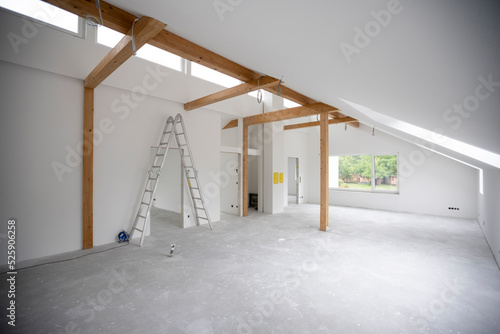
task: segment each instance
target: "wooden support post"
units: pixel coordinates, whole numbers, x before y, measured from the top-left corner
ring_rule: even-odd
[[[320,230],[325,231],[328,226],[329,212],[329,134],[328,113],[324,112],[320,114],[320,158],[321,162],[320,173],[320,181],[321,185],[320,190]]]
[[[83,249],[88,249],[93,248],[93,144],[94,122],[94,88],[84,87],[84,106],[83,129]]]
[[[243,157],[243,166],[242,170],[243,170],[242,176],[243,180],[242,179],[243,184],[242,189],[242,198],[243,216],[248,216],[248,126],[244,120],[243,122],[243,145],[242,149]]]

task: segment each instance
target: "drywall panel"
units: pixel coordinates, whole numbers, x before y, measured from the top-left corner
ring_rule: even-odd
[[[180,154],[174,143],[168,153],[160,176],[159,182],[154,199],[154,206],[166,210],[173,211],[178,213],[182,213],[181,182],[181,177],[185,177],[181,170],[181,161]],[[158,149],[152,147],[151,152],[153,158]]]
[[[330,190],[330,203],[336,205],[350,206],[447,216],[465,218],[475,218],[477,214],[477,170],[445,157],[376,130],[373,137],[372,129],[362,125],[357,129],[348,127],[346,132],[343,125],[330,125],[330,154],[399,154],[399,162],[400,184],[399,194],[376,193],[353,191]],[[319,203],[319,135],[316,129],[312,129],[311,134],[310,151],[309,160],[311,169],[309,187],[310,202]],[[449,207],[459,208],[461,210],[448,210]]]
[[[235,153],[224,153],[220,152],[220,172],[219,176],[220,190],[220,208],[221,212],[237,215],[239,215],[239,174],[240,170],[239,163],[239,154]]]
[[[0,202],[0,252],[7,254],[6,228],[8,219],[14,219],[16,223],[17,262],[29,259],[80,249],[82,244],[82,179],[81,156],[78,152],[81,147],[83,112],[83,87],[81,81],[0,61],[0,99],[2,103],[2,109],[0,113],[0,148],[2,155]],[[0,264],[6,264],[7,256],[0,256]],[[105,201],[112,207],[113,197]]]
[[[500,195],[500,170],[488,167],[483,170],[483,191],[482,195],[478,190],[478,201],[479,209],[478,222],[482,229],[485,236],[498,264],[500,265],[500,207],[499,203]]]
[[[220,113],[205,109],[201,109],[196,112],[190,112],[182,111],[194,160],[198,171],[198,175],[209,214],[212,222],[220,221],[220,190],[218,174],[220,170],[220,143],[221,139],[220,122]],[[185,227],[197,225],[193,220],[191,225],[187,219]],[[178,104],[179,108],[183,108],[182,104]],[[186,202],[191,204],[190,199]],[[189,212],[187,208],[184,211]]]

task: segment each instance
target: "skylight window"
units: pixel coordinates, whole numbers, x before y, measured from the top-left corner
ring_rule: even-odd
[[[191,75],[227,88],[233,87],[241,84],[241,81],[224,74],[201,65],[197,63],[191,62]]]
[[[2,7],[42,22],[73,33],[75,34],[79,34],[80,21],[78,16],[46,3],[39,0],[0,0],[0,7]]]
[[[141,58],[158,64],[181,72],[182,58],[178,56],[153,46],[148,44],[146,44],[137,51],[137,56]],[[115,47],[118,42],[123,38],[124,34],[122,34],[106,27],[102,26],[98,28],[97,39],[97,43],[107,46],[111,48]]]
[[[282,100],[284,100],[283,103],[285,108],[291,108],[298,107],[301,105],[299,104],[285,98]]]
[[[389,116],[384,115],[369,108],[344,99],[340,99],[342,100],[357,110],[374,120],[400,131],[407,133],[416,137],[472,158],[500,169],[500,155],[451,138],[399,120]]]

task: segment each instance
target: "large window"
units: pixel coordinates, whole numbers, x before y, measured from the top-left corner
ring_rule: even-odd
[[[346,155],[342,156],[330,156],[329,163],[329,188],[352,190],[388,192],[398,193],[398,159],[397,155]]]
[[[77,15],[70,13],[52,5],[46,3],[39,0],[0,0],[0,7],[2,7],[44,23],[46,23],[60,29],[76,34],[81,34],[80,29],[81,24]]]

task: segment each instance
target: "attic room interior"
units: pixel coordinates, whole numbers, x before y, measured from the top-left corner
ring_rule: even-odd
[[[462,333],[500,333],[500,61],[500,7],[495,1],[315,1],[213,0],[207,1],[59,0],[0,0],[1,145],[2,159],[0,253],[1,333]]]

